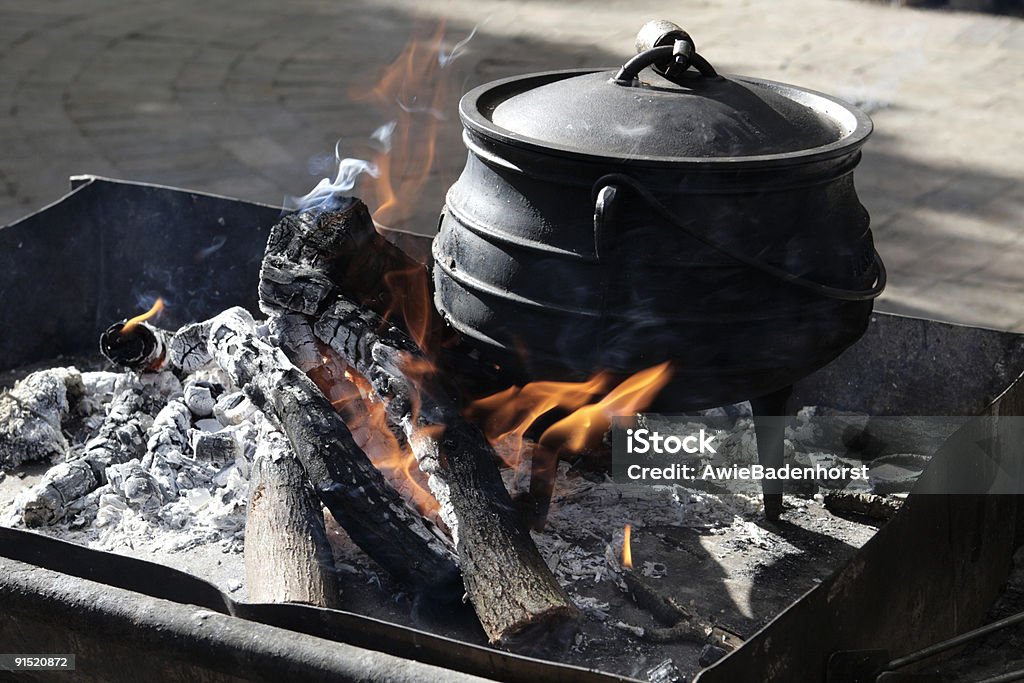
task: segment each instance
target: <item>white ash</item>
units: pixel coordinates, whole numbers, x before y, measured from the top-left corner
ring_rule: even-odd
[[[258,412],[256,407],[241,390],[222,394],[217,400],[213,410],[216,418],[224,425],[239,425],[252,418],[254,414]]]
[[[208,382],[187,383],[184,390],[184,401],[189,410],[197,417],[206,418],[212,416],[216,400],[214,394],[214,387]]]
[[[70,446],[62,431],[62,423],[69,418],[74,402],[85,392],[80,371],[72,367],[44,370],[32,373],[18,383],[10,390],[0,394],[0,468],[12,469],[26,462],[50,460],[63,457]]]
[[[130,386],[145,386],[164,403],[154,416],[134,416],[134,423],[145,429],[145,454],[126,462],[113,464],[99,470],[105,483],[70,502],[66,518],[40,531],[103,550],[130,552],[145,559],[154,552],[180,552],[205,544],[219,544],[226,552],[239,553],[242,547],[250,462],[256,446],[258,423],[262,418],[235,388],[224,385],[226,376],[217,371],[201,370],[188,377],[183,384],[170,372],[145,374],[125,373],[79,373],[72,368],[36,373],[29,386],[53,386],[52,397],[61,398],[57,380],[74,377],[80,392],[74,403],[50,401],[59,408],[53,414],[65,420],[75,404],[86,412],[84,426],[92,440],[81,447],[86,455],[102,423],[118,418],[103,413],[118,405],[113,399]],[[5,525],[21,526],[21,510],[32,490],[27,488],[2,512]],[[86,465],[85,459],[77,458],[45,472],[41,481],[70,466]],[[231,397],[224,410],[216,412],[217,398]],[[62,459],[72,453],[71,445],[62,452],[50,455]]]
[[[546,530],[532,535],[546,561],[561,584],[581,589],[583,584],[610,580],[617,583],[624,525],[628,523],[637,528],[652,525],[698,528],[702,530],[729,528],[756,518],[761,509],[760,497],[735,494],[721,496],[678,486],[619,485],[609,477],[597,482],[569,472],[569,466],[563,462],[559,468]],[[515,472],[507,471],[508,479],[516,477]]]

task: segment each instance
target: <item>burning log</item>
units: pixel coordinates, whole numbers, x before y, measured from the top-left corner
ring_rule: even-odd
[[[147,431],[152,422],[151,414],[158,397],[153,387],[133,383],[112,400],[109,413],[97,435],[72,455],[72,459],[50,469],[39,483],[28,492],[22,507],[22,518],[27,527],[35,527],[52,524],[64,517],[74,501],[106,483],[106,471],[109,466],[125,463],[134,458],[142,458],[146,451]]]
[[[13,389],[0,393],[0,469],[16,468],[24,462],[48,461],[56,457],[64,457],[70,447],[60,425],[69,415],[72,402],[84,393],[81,374],[73,368],[56,368],[32,373],[15,385]]]
[[[261,424],[258,446],[251,469],[249,501],[245,531],[245,568],[249,601],[257,602],[297,602],[323,607],[339,607],[339,591],[333,568],[333,556],[327,539],[321,504],[309,487],[301,464],[297,461],[285,436],[265,420]]]
[[[452,532],[461,563],[464,585],[491,642],[509,642],[517,637],[560,628],[577,617],[577,611],[547,567],[528,532],[520,527],[518,515],[496,467],[497,456],[478,428],[464,420],[454,399],[434,379],[427,377],[416,387],[410,377],[428,364],[415,341],[399,328],[385,325],[380,314],[403,311],[394,292],[383,284],[398,271],[421,268],[377,235],[366,206],[356,200],[345,211],[289,215],[272,230],[261,271],[260,294],[261,308],[270,314],[295,313],[316,317],[315,334],[367,381],[387,407],[388,422],[406,436],[439,504],[442,519]],[[403,319],[408,332],[422,339],[434,329],[428,300],[420,320]],[[311,353],[307,343],[291,350],[296,357]]]
[[[517,638],[563,627],[577,617],[577,611],[548,568],[528,532],[521,527],[517,513],[497,469],[497,455],[478,428],[462,418],[454,399],[424,367],[429,364],[415,345],[400,329],[386,324],[374,313],[339,296],[314,325],[315,334],[371,383],[381,400],[386,401],[389,421],[404,430],[422,471],[428,475],[428,485],[440,504],[441,518],[452,531],[461,563],[466,591],[491,642],[509,642]]]
[[[430,591],[436,597],[443,597],[458,584],[458,561],[437,529],[403,502],[356,444],[346,426],[314,383],[281,352],[258,337],[250,313],[235,307],[209,321],[186,327],[171,343],[171,360],[180,367],[200,367],[214,359],[247,394],[254,404],[281,427],[321,501],[358,546],[399,580]],[[198,338],[206,341],[204,346],[195,343]]]
[[[440,319],[427,298],[429,277],[424,266],[407,255],[378,234],[366,205],[355,198],[343,210],[289,214],[271,229],[260,275],[259,291],[261,306],[266,313],[295,312],[315,317],[323,303],[341,293],[381,315],[387,315],[423,341],[417,331],[425,332],[441,327]],[[408,306],[397,300],[408,296],[409,287],[389,286],[398,278],[418,281],[424,300],[415,306],[416,321],[404,319]]]
[[[386,424],[383,404],[364,400],[364,390],[356,383],[359,379],[346,372],[347,364],[325,344],[315,337],[309,317],[295,313],[273,316],[269,322],[270,330],[291,361],[311,378],[342,418],[357,444],[370,458],[395,490],[436,523],[440,521],[432,508],[437,505],[424,484],[417,481],[416,463],[403,431]]]

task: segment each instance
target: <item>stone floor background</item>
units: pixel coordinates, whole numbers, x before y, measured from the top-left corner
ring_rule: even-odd
[[[369,102],[352,99],[353,89],[367,89],[406,44],[419,13],[426,25],[446,16],[449,46],[477,29],[463,56],[449,67],[452,91],[438,107],[443,112],[435,167],[421,196],[398,227],[430,233],[445,190],[465,163],[455,105],[461,91],[498,77],[554,68],[619,65],[631,51],[634,32],[647,19],[665,16],[683,24],[718,70],[776,79],[832,93],[862,105],[873,116],[877,128],[856,174],[859,194],[872,215],[878,246],[890,270],[890,284],[879,309],[1024,332],[1024,22],[1020,18],[925,10],[848,0],[690,1],[668,5],[647,0],[573,0],[565,1],[453,0],[428,4],[401,0],[178,0],[174,2],[95,0],[0,0],[0,224],[8,223],[62,196],[70,174],[86,173],[173,185],[271,203],[311,189],[310,160],[331,153],[337,140],[346,155],[368,151],[367,137],[389,117]]]

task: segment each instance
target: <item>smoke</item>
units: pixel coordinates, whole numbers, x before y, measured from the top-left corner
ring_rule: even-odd
[[[310,192],[300,197],[287,196],[284,201],[285,208],[294,211],[314,211],[319,212],[344,209],[352,200],[345,193],[350,192],[355,187],[358,177],[364,173],[376,178],[380,175],[377,164],[366,160],[353,158],[341,158],[340,141],[335,146],[334,159],[336,163],[336,172],[333,178],[323,177]],[[315,168],[318,161],[311,160],[310,167]]]

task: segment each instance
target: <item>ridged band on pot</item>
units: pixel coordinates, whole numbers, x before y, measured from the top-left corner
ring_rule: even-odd
[[[440,229],[434,243],[436,306],[456,329],[498,360],[516,360],[527,378],[569,379],[606,369],[627,374],[671,358],[688,388],[674,402],[700,405],[746,399],[788,384],[830,361],[864,332],[874,299],[884,286],[884,269],[872,243],[868,215],[856,196],[852,173],[872,124],[865,114],[828,96],[782,84],[744,77],[687,77],[679,88],[654,74],[642,85],[609,82],[612,72],[569,70],[506,79],[471,90],[459,104],[469,158],[461,176],[448,192]],[[774,119],[766,125],[744,112],[731,119],[727,106],[713,100],[709,117],[715,129],[702,132],[701,121],[678,122],[672,109],[636,115],[632,106],[656,108],[676,97],[695,101],[703,92],[769,112]],[[619,109],[650,129],[637,134],[636,153],[613,153],[632,138],[620,131],[601,142],[602,131],[615,129]],[[607,92],[623,100],[609,111],[589,105]],[[705,135],[699,140],[657,140],[659,126],[676,135]],[[806,130],[813,147],[789,149]],[[715,150],[732,147],[740,154],[715,156]],[[565,110],[558,106],[561,88],[568,92]],[[590,131],[571,131],[576,122]],[[544,130],[546,115],[555,131]],[[526,92],[528,99],[509,107]]]

